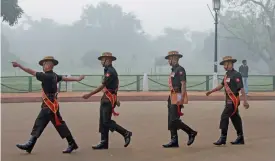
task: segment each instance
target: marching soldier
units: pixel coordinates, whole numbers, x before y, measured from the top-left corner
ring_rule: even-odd
[[[61,81],[81,81],[85,76],[75,77],[66,77],[56,74],[53,70],[54,66],[58,65],[58,61],[51,56],[46,56],[43,60],[39,61],[39,65],[43,66],[43,72],[37,72],[29,68],[24,67],[16,62],[12,62],[13,67],[18,67],[24,71],[36,77],[36,79],[42,83],[42,98],[43,102],[41,106],[41,110],[35,121],[31,134],[30,140],[24,144],[18,144],[16,145],[19,149],[24,150],[29,153],[32,151],[37,140],[40,136],[49,122],[50,120],[54,126],[62,139],[66,138],[68,142],[68,146],[66,150],[63,151],[63,153],[70,153],[74,150],[78,149],[78,146],[75,141],[69,129],[66,124],[63,120],[59,111],[59,104],[57,100],[57,83]]]
[[[226,145],[228,127],[229,123],[229,118],[230,118],[237,132],[237,139],[234,141],[230,143],[234,145],[237,144],[243,144],[245,143],[243,133],[242,120],[239,114],[238,106],[240,105],[239,91],[241,91],[244,101],[243,105],[247,110],[249,107],[243,86],[242,77],[240,73],[236,71],[233,67],[233,65],[237,60],[232,58],[231,56],[227,56],[225,57],[224,57],[222,62],[220,62],[220,65],[223,65],[225,70],[227,71],[220,85],[219,85],[214,89],[206,93],[207,96],[214,92],[219,91],[224,87],[226,95],[225,102],[225,106],[224,110],[221,115],[220,126],[221,131],[221,135],[218,141],[214,142],[214,145]]]
[[[109,143],[109,129],[111,132],[115,131],[122,135],[124,138],[125,142],[124,147],[126,147],[130,144],[132,133],[119,125],[113,120],[111,118],[113,113],[114,117],[120,115],[114,111],[115,107],[121,105],[117,99],[117,94],[119,83],[118,75],[115,69],[112,65],[112,61],[116,61],[116,57],[112,56],[112,53],[108,52],[103,52],[102,56],[98,57],[98,60],[100,60],[102,65],[104,68],[104,78],[101,85],[98,88],[91,92],[83,96],[84,99],[87,99],[93,95],[101,91],[105,92],[104,93],[101,99],[100,106],[99,132],[101,133],[101,141],[98,145],[91,147],[96,150],[101,149],[108,149]]]
[[[170,94],[168,100],[168,130],[170,130],[171,136],[171,141],[167,144],[163,145],[164,149],[165,148],[179,147],[177,130],[181,129],[182,130],[188,134],[189,138],[187,145],[190,146],[194,141],[197,134],[197,132],[192,129],[184,123],[182,121],[180,118],[183,114],[181,111],[182,107],[183,109],[183,104],[187,104],[188,100],[186,88],[186,73],[184,68],[178,64],[179,59],[183,56],[176,51],[170,51],[166,57],[164,58],[167,59],[171,67],[172,65],[172,71],[169,78],[169,82]]]

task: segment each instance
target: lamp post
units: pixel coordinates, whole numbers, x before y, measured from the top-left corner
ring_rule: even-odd
[[[213,86],[211,87],[215,88],[218,84],[218,61],[217,63],[218,59],[218,34],[217,36],[218,28],[218,13],[220,9],[221,4],[220,0],[212,0],[213,4],[213,9],[215,12],[215,37],[214,50],[215,48],[214,53],[214,67],[213,82]]]

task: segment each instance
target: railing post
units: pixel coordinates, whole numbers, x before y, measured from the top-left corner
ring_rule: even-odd
[[[32,76],[29,76],[28,79],[28,91],[31,92],[32,92]]]
[[[137,86],[136,84],[136,91],[139,92],[140,90],[140,76],[138,74],[136,77]]]
[[[275,91],[275,74],[273,77],[273,91]]]
[[[59,84],[58,86],[59,88],[58,87],[58,92],[62,91],[61,90],[61,81],[57,84]]]
[[[209,91],[210,87],[209,89],[209,75],[207,75],[206,78],[206,91]]]

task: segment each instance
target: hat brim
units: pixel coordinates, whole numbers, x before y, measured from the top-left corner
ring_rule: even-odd
[[[182,58],[184,56],[180,54],[172,54],[174,55],[169,55],[165,56],[165,59],[167,59],[172,56],[179,56],[177,57]]]
[[[58,63],[58,60],[52,59],[44,59],[39,61],[39,65],[43,66],[43,63],[46,61],[52,61],[54,65],[54,66],[58,65],[59,61]]]
[[[220,65],[224,65],[225,62],[229,62],[236,63],[238,61],[236,59],[233,59],[229,60],[225,60],[220,62]]]
[[[115,61],[117,58],[113,56],[102,56],[98,57],[98,60],[100,60],[105,57],[112,58],[112,61]]]

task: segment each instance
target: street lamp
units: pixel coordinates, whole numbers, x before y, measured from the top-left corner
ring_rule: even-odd
[[[220,6],[221,4],[220,0],[212,0],[213,4],[213,7],[214,11],[219,11],[220,10]]]
[[[215,43],[214,50],[215,48],[214,53],[214,67],[213,82],[213,86],[211,87],[215,88],[218,84],[218,66],[217,68],[218,62],[217,64],[218,58],[218,47],[217,49],[218,45],[218,38],[217,34],[218,30],[218,13],[220,9],[221,4],[220,0],[212,0],[213,4],[213,9],[215,12],[215,41],[214,45]]]

